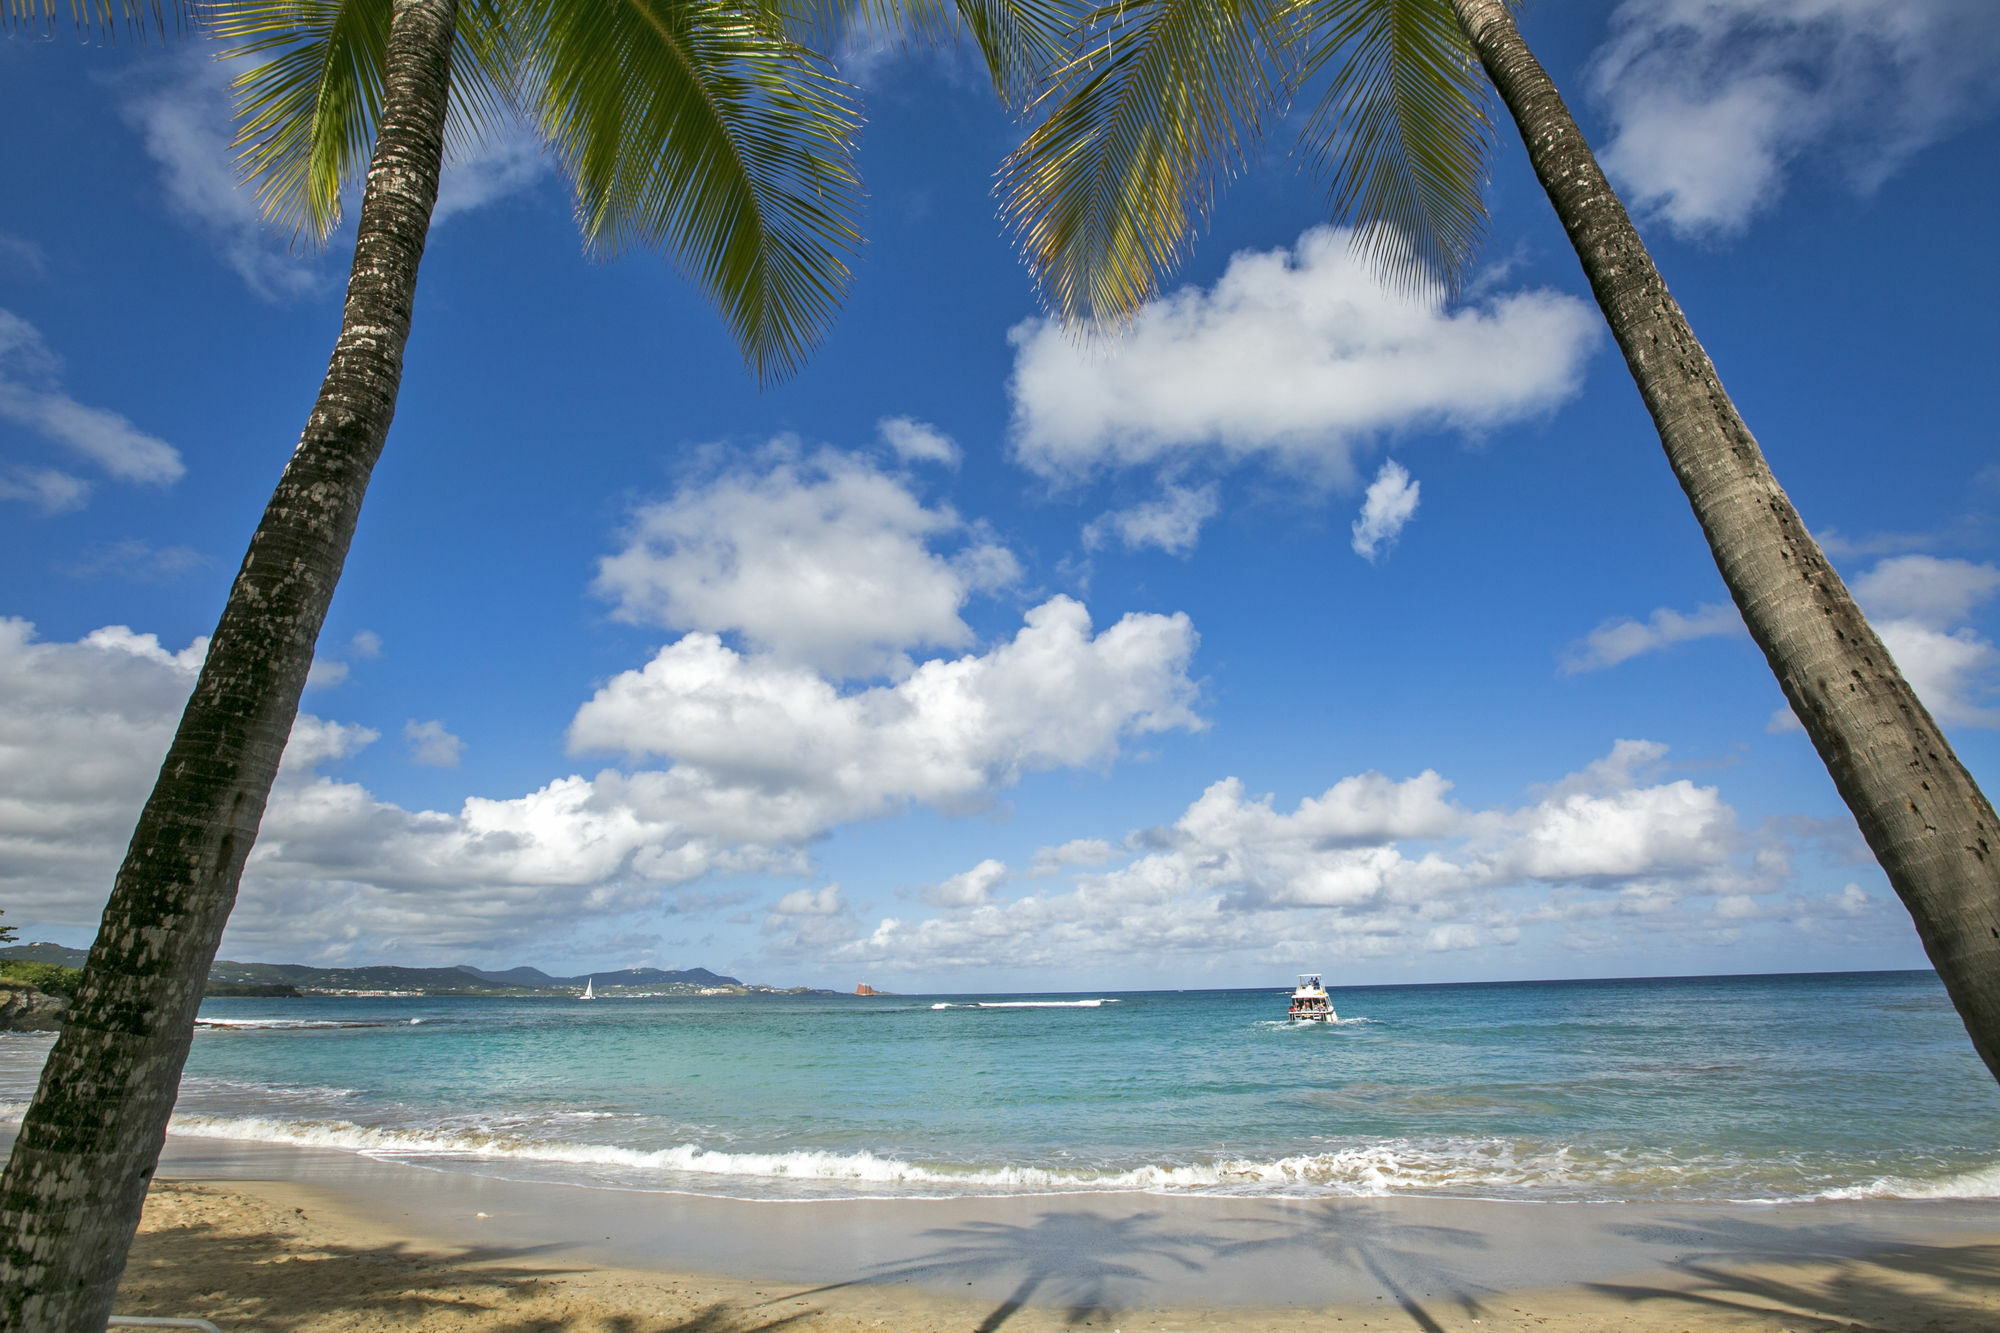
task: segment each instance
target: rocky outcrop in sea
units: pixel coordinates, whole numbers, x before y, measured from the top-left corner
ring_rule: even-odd
[[[60,1028],[68,1003],[65,999],[45,993],[23,982],[0,980],[0,1031],[53,1031]]]

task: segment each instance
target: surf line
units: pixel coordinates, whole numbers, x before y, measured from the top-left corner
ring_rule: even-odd
[[[1115,1004],[1121,1001],[1106,998],[1073,1001],[1030,1001],[937,1003],[930,1006],[934,1010],[959,1009],[963,1008],[996,1009],[1050,1008],[1096,1008],[1106,1004]]]

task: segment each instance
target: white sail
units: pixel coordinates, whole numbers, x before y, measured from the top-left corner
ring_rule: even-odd
[[[583,1000],[589,1000],[594,999],[594,994],[592,989],[594,978],[587,978],[585,990],[582,993],[579,998]]]

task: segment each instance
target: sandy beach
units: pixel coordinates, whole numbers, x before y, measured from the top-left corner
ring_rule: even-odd
[[[1984,1330],[2000,1324],[2000,1205],[1981,1201],[1862,1201],[1764,1206],[1541,1205],[1436,1199],[1236,1200],[1126,1194],[768,1203],[518,1182],[377,1162],[345,1152],[173,1139],[124,1283],[120,1313],[207,1316],[226,1329],[362,1331],[431,1329],[622,1333],[905,1330],[974,1331],[1353,1328],[1439,1330],[1549,1329]]]

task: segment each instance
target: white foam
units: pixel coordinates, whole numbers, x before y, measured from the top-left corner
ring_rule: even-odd
[[[1921,1180],[1903,1177],[1881,1177],[1865,1185],[1826,1191],[1817,1197],[1831,1200],[1848,1199],[1987,1199],[2000,1198],[2000,1165],[1961,1173],[1939,1180]]]
[[[1074,1001],[1034,1001],[937,1003],[932,1006],[933,1011],[958,1008],[1001,1009],[1084,1008],[1096,1008],[1106,1004],[1117,1004],[1120,1000],[1100,998]]]
[[[293,1030],[306,1029],[331,1029],[372,1028],[403,1025],[400,1021],[376,1020],[289,1019],[251,1018],[204,1018],[195,1019],[195,1026],[234,1030],[283,1029]],[[423,1020],[410,1019],[409,1024],[417,1024]]]
[[[554,1163],[644,1173],[623,1183],[644,1187],[647,1176],[706,1177],[716,1182],[731,1178],[780,1187],[786,1182],[843,1184],[862,1192],[912,1187],[931,1193],[1202,1192],[1368,1196],[1410,1192],[1478,1192],[1564,1182],[1569,1165],[1562,1151],[1523,1163],[1503,1144],[1430,1146],[1401,1141],[1265,1161],[1228,1159],[1179,1165],[1151,1164],[1129,1169],[1054,1169],[1032,1166],[982,1167],[916,1163],[863,1151],[724,1152],[689,1143],[656,1150],[535,1139],[485,1128],[427,1129],[366,1126],[347,1121],[289,1121],[266,1117],[227,1118],[184,1114],[173,1119],[170,1132],[187,1137],[246,1140],[343,1149],[388,1160],[461,1159]],[[694,1183],[657,1180],[664,1187]]]

